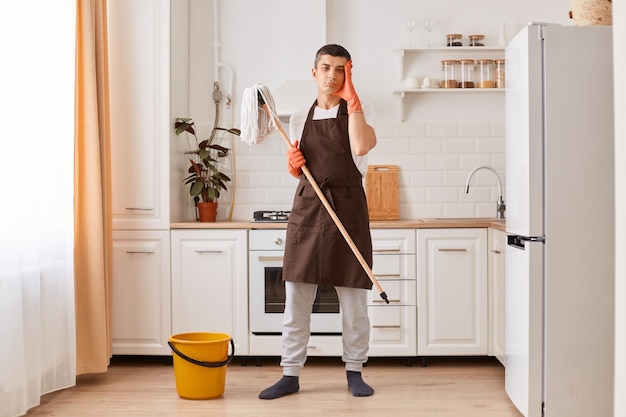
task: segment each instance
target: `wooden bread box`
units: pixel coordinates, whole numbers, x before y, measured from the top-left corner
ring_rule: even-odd
[[[399,220],[399,204],[398,181],[398,165],[369,165],[366,175],[365,181],[366,195],[370,220]]]

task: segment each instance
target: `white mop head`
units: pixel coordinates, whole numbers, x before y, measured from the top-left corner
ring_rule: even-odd
[[[248,144],[253,144],[260,143],[276,129],[276,123],[275,119],[276,115],[274,100],[266,86],[262,84],[256,84],[253,86],[245,89],[242,97],[241,120],[240,128],[241,132],[240,138]],[[267,105],[269,112],[264,109],[263,102]],[[262,101],[258,100],[261,96]]]

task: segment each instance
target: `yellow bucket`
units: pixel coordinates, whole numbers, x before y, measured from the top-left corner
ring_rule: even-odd
[[[226,367],[231,361],[234,355],[235,349],[233,340],[230,335],[219,333],[208,333],[196,332],[173,335],[169,338],[168,343],[174,353],[173,360],[177,393],[181,398],[198,400],[205,399],[211,399],[219,397],[223,394],[225,389]],[[231,356],[228,355],[228,346],[230,340]]]

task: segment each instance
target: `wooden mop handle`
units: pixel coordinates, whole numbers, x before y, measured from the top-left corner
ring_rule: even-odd
[[[326,198],[319,186],[306,166],[305,164],[301,168],[309,182],[312,186],[320,200],[326,209],[359,262],[383,300],[388,304],[389,304],[386,293],[381,286],[372,271],[338,217]],[[275,116],[274,118],[276,123],[277,129],[288,147],[293,149],[293,145],[284,131],[280,122]]]

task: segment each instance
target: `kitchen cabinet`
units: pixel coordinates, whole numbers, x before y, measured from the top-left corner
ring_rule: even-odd
[[[235,344],[237,355],[249,355],[248,310],[248,232],[244,229],[176,229],[171,231],[172,323],[172,333],[198,332],[225,333],[231,335]]]
[[[399,65],[400,69],[400,80],[404,80],[407,72],[405,67],[409,65],[416,64],[419,70],[412,71],[427,77],[441,79],[441,59],[498,59],[504,57],[505,48],[495,47],[427,47],[425,48],[397,48],[392,51],[399,55],[400,61]],[[503,88],[420,88],[408,88],[405,86],[394,90],[393,94],[400,96],[400,121],[404,121],[405,117],[405,99],[408,94],[478,94],[501,93],[505,92]],[[411,64],[406,64],[408,60]]]
[[[108,4],[108,24],[113,30],[109,30],[109,75],[111,139],[113,229],[118,230],[169,230],[170,217],[169,210],[169,145],[171,128],[170,103],[170,0],[110,0]]]
[[[507,243],[506,232],[493,228],[489,228],[489,251],[488,255],[489,269],[489,327],[490,331],[489,336],[490,355],[496,357],[504,366],[505,326],[505,251]]]
[[[167,342],[171,332],[170,275],[170,244],[168,231],[114,231],[113,242],[112,347],[113,354],[128,355],[170,355],[170,349]]]
[[[371,324],[369,356],[415,356],[417,351],[416,340],[417,327],[416,318],[417,285],[416,272],[416,241],[414,229],[371,229],[373,252],[373,266],[372,271],[388,296],[389,302],[388,306],[375,289],[371,291],[368,310]]]
[[[489,355],[488,338],[488,271],[487,252],[488,236],[486,228],[450,228],[446,229],[418,229],[417,233],[418,313],[417,356],[474,355]]]

